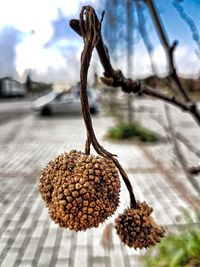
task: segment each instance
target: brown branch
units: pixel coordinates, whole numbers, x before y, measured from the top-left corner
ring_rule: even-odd
[[[130,182],[128,177],[117,159],[115,158],[113,154],[104,149],[99,143],[95,135],[90,114],[88,99],[87,94],[87,81],[88,71],[93,50],[96,45],[99,41],[100,31],[101,24],[100,24],[93,8],[89,6],[84,6],[81,11],[80,16],[79,25],[80,31],[84,41],[84,46],[83,51],[81,55],[81,59],[80,82],[80,95],[82,111],[83,116],[85,124],[87,131],[87,137],[89,141],[86,142],[86,151],[88,152],[87,148],[88,142],[92,141],[91,142],[94,148],[99,155],[106,157],[110,159],[114,162],[120,173],[130,194],[130,204],[131,208],[137,207],[137,203],[133,191],[132,186]]]
[[[169,72],[170,76],[176,85],[179,91],[183,97],[186,102],[191,102],[191,100],[189,96],[182,85],[178,76],[176,70],[174,62],[174,52],[176,47],[178,43],[176,40],[170,45],[168,40],[167,35],[164,29],[164,27],[159,16],[154,3],[153,4],[153,0],[144,0],[148,8],[150,13],[156,29],[161,42],[165,51],[167,57],[169,68]]]
[[[87,137],[85,145],[85,153],[86,155],[90,155],[90,150],[91,140],[89,135],[87,132]]]
[[[104,73],[105,77],[102,77],[102,82],[110,86],[116,87],[120,86],[124,92],[129,93],[140,93],[154,97],[174,105],[175,106],[181,109],[186,112],[190,113],[198,124],[200,127],[200,115],[199,111],[194,103],[188,102],[190,103],[186,103],[182,101],[177,100],[175,97],[171,97],[164,94],[148,86],[144,85],[139,82],[133,81],[132,79],[126,78],[124,77],[123,73],[119,70],[114,70],[112,67],[107,49],[104,44],[102,36],[101,35],[98,42],[96,45],[97,52],[99,56],[100,60],[105,71]],[[78,34],[82,36],[79,24],[79,20],[74,20],[74,19],[70,21],[70,25],[74,31]]]
[[[108,77],[112,77],[114,73],[114,69],[112,67],[109,56],[107,47],[105,46],[100,32],[99,35],[99,40],[96,45],[96,49],[99,56],[100,60],[105,72],[104,73],[105,76]],[[79,20],[75,19],[71,19],[69,23],[70,26],[78,35],[82,36],[81,30],[80,29]],[[95,16],[96,18],[96,13]]]

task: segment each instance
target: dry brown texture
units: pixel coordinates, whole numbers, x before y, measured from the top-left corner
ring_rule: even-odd
[[[115,221],[115,227],[120,238],[122,242],[131,247],[136,248],[134,249],[141,248],[145,248],[153,246],[157,243],[159,243],[161,239],[164,235],[164,229],[160,226],[155,223],[150,215],[152,213],[153,209],[147,205],[146,201],[141,203],[138,202],[137,208],[128,208],[121,214],[118,217]]]
[[[87,155],[83,153],[74,150],[60,155],[49,163],[44,169],[40,178],[39,190],[46,205],[48,207],[51,218],[62,227],[65,227],[76,231],[88,229],[86,228],[96,227],[114,213],[118,206],[119,202],[120,183],[117,169],[111,160],[98,156]]]

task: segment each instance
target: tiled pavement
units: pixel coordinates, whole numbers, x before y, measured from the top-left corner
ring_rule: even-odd
[[[27,115],[15,121],[11,121],[0,126],[1,135],[0,140],[1,149],[0,154],[0,217],[0,266],[7,267],[16,266],[59,266],[82,266],[95,267],[99,266],[112,267],[117,266],[121,267],[142,266],[138,261],[138,256],[143,253],[123,246],[113,230],[114,249],[110,251],[102,249],[100,242],[105,224],[96,229],[92,229],[78,234],[68,230],[60,228],[51,221],[40,197],[38,191],[38,183],[39,173],[46,163],[60,153],[75,148],[81,150],[84,146],[85,131],[82,119],[78,117],[64,117],[45,119],[38,118],[31,115]],[[125,168],[133,186],[137,199],[146,201],[154,207],[154,216],[159,223],[167,226],[169,230],[176,230],[175,225],[186,223],[179,208],[185,208],[192,213],[193,207],[186,200],[164,177],[155,164],[146,157],[140,147],[129,143],[121,144],[115,142],[111,143],[103,138],[105,131],[113,122],[112,118],[104,117],[98,117],[93,119],[95,132],[103,145],[106,149],[118,155],[120,163]],[[148,146],[148,150],[161,160],[165,160],[170,168],[173,164],[173,155],[170,147],[166,143],[161,145]],[[122,211],[128,204],[128,195],[122,181],[121,202],[118,212]],[[153,128],[160,128],[155,122],[150,120],[144,112],[142,119],[144,124],[148,123]],[[180,170],[176,168],[176,176],[185,179]],[[190,134],[198,136],[196,127]],[[190,162],[197,163],[194,159],[190,157]],[[107,222],[113,222],[114,216]],[[162,135],[162,129],[158,129]],[[191,194],[195,195],[191,188]]]

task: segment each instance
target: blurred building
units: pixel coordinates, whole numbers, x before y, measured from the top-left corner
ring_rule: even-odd
[[[11,77],[5,77],[0,79],[0,97],[22,97],[26,95],[26,86],[22,83],[16,80]]]

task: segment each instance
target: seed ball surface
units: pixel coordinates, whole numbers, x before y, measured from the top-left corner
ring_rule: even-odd
[[[139,249],[145,248],[156,245],[156,243],[159,243],[165,232],[163,228],[155,223],[153,219],[150,215],[152,213],[153,209],[147,205],[147,202],[138,203],[136,208],[129,208],[125,209],[123,213],[118,216],[115,221],[115,227],[120,238],[122,242],[131,247],[136,248],[134,249],[141,248]]]
[[[76,231],[88,229],[86,228],[96,227],[114,213],[118,206],[119,202],[120,182],[117,169],[111,160],[99,156],[85,155],[84,153],[73,150],[68,153],[63,153],[50,162],[43,170],[40,179],[39,190],[51,217],[55,223],[58,223],[61,227],[65,227]]]

